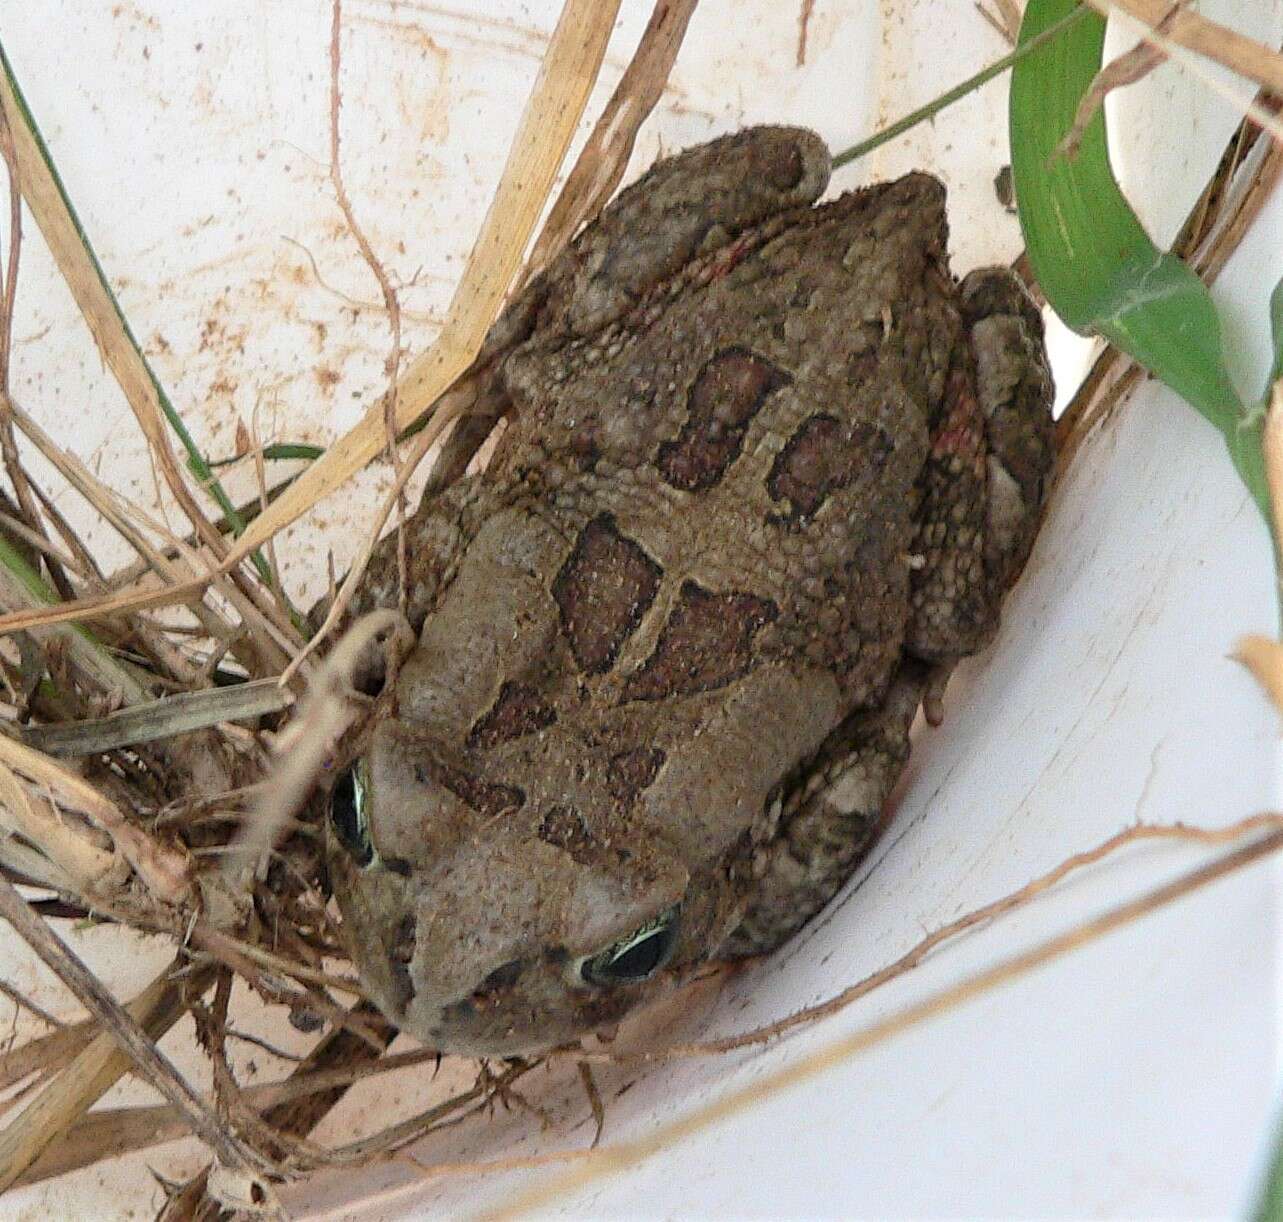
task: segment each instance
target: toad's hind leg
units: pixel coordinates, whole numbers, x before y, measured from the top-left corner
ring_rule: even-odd
[[[1052,463],[1051,380],[1043,350],[1041,320],[1020,283],[1005,269],[982,269],[964,279],[960,295],[969,343],[956,357],[920,484],[922,496],[905,656],[880,707],[851,715],[835,730],[784,799],[775,834],[756,854],[749,909],[720,952],[728,958],[766,952],[779,945],[819,911],[847,880],[871,842],[885,804],[909,757],[909,729],[923,699],[930,711],[954,661],[985,646],[996,629],[1000,601],[1027,554],[1037,528]]]
[[[910,658],[901,665],[880,707],[849,716],[829,737],[816,756],[782,793],[777,834],[759,849],[754,859],[750,906],[722,948],[718,957],[733,958],[769,952],[785,941],[825,905],[849,877],[873,838],[884,806],[909,758],[909,731],[931,675],[931,666]]]
[[[996,631],[1000,602],[1028,553],[1039,521],[1053,461],[1052,382],[1043,347],[1043,322],[1020,282],[1007,269],[987,268],[970,273],[959,288],[968,343],[955,356],[938,422],[933,426],[931,452],[919,483],[922,492],[906,649],[924,659],[946,663],[984,648]]]

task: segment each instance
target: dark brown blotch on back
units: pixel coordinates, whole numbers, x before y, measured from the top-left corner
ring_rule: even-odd
[[[746,349],[732,346],[719,352],[707,362],[694,381],[688,395],[688,419],[676,441],[664,442],[658,453],[658,467],[665,481],[685,491],[704,490],[717,482],[741,452],[747,427],[769,396],[790,381],[789,376],[766,359]]]
[[[552,724],[556,719],[555,711],[544,702],[538,693],[528,685],[507,681],[502,686],[494,705],[474,725],[469,736],[469,745],[484,749],[535,732]]]
[[[832,416],[820,413],[804,421],[778,455],[768,478],[768,489],[773,499],[791,501],[793,517],[811,517],[832,493],[847,486],[862,474],[875,474],[886,461],[891,449],[890,441],[882,430],[865,422],[842,422]]]
[[[600,674],[608,669],[656,596],[663,571],[637,543],[619,534],[610,514],[602,514],[585,526],[572,552],[553,583],[553,593],[573,655],[580,668],[588,674]]]
[[[611,758],[608,765],[607,784],[612,795],[621,802],[630,803],[653,782],[666,757],[664,752],[657,748],[638,747],[618,754]]]
[[[777,617],[778,609],[771,600],[740,592],[716,595],[692,581],[685,581],[676,604],[650,658],[626,681],[625,700],[659,700],[671,695],[683,696],[719,688],[746,672],[750,665],[752,641],[759,630]]]
[[[595,845],[586,821],[578,810],[569,805],[554,805],[545,812],[539,826],[537,834],[542,841],[566,852],[576,861],[582,863],[589,861],[593,857]]]
[[[493,817],[521,806],[525,800],[525,794],[518,787],[485,782],[460,769],[433,758],[427,757],[415,763],[415,773],[421,783],[435,782],[454,793],[459,799],[483,815]]]

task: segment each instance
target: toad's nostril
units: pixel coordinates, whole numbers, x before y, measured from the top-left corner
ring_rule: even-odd
[[[400,922],[388,952],[388,959],[396,995],[397,1010],[402,1016],[417,993],[409,968],[416,948],[417,923],[413,915],[407,915]]]

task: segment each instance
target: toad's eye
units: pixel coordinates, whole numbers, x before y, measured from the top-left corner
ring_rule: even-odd
[[[362,869],[370,864],[374,855],[367,818],[367,794],[363,765],[357,764],[347,770],[340,776],[332,792],[330,802],[330,814],[332,826],[337,838]]]
[[[679,910],[675,905],[644,925],[633,933],[583,961],[579,972],[586,982],[599,986],[640,983],[649,977],[667,962],[677,940]]]

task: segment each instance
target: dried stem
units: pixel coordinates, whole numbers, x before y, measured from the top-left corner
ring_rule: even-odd
[[[84,813],[106,832],[155,897],[163,903],[179,904],[191,895],[187,864],[182,855],[162,846],[150,837],[95,787],[46,756],[19,743],[0,736],[0,762],[46,786],[67,805]]]
[[[597,75],[619,7],[619,0],[567,0],[540,67],[540,72],[520,122],[507,165],[454,296],[446,324],[430,350],[410,364],[397,386],[397,428],[412,424],[469,367],[509,287]],[[377,455],[386,442],[384,403],[378,402],[368,411],[359,425],[332,445],[324,456],[311,465],[272,507],[251,525],[228,557],[236,562],[326,496]],[[428,427],[438,435],[449,421],[437,410]]]
[[[330,48],[330,176],[337,200],[348,228],[379,286],[387,313],[391,335],[391,349],[386,365],[389,387],[381,399],[386,446],[396,483],[395,503],[397,512],[397,556],[401,612],[405,611],[408,601],[408,559],[404,526],[406,505],[404,488],[405,482],[398,445],[398,420],[397,403],[402,341],[402,325],[399,299],[383,266],[357,219],[342,177],[340,149],[342,95],[340,88],[341,46],[341,0],[333,0]]]
[[[176,694],[94,719],[14,729],[26,746],[54,756],[71,757],[94,754],[125,746],[142,744],[226,722],[248,720],[289,708],[296,698],[273,677],[228,687],[211,688]]]
[[[1092,848],[1072,855],[1049,871],[1021,887],[931,932],[901,957],[829,999],[803,1009],[773,1023],[740,1034],[716,1040],[675,1045],[653,1052],[634,1055],[567,1053],[582,1061],[659,1061],[682,1057],[717,1055],[770,1042],[790,1032],[829,1017],[849,1007],[852,1003],[919,966],[938,946],[1027,905],[1071,875],[1116,853],[1119,849],[1142,841],[1173,840],[1207,844],[1218,844],[1238,840],[1248,833],[1264,830],[1283,831],[1283,816],[1267,814],[1254,816],[1221,829],[1206,829],[1181,825],[1133,825]]]
[[[173,1105],[181,1111],[194,1132],[204,1140],[226,1166],[247,1172],[257,1160],[240,1142],[226,1133],[215,1116],[125,1007],[119,1004],[80,960],[31,909],[13,885],[0,876],[0,914],[102,1025],[133,1063],[137,1071]],[[0,1170],[0,1193],[13,1182]]]
[[[1173,43],[1221,64],[1283,98],[1283,57],[1269,48],[1228,27],[1202,16],[1180,0],[1176,4],[1169,0],[1087,0],[1104,17],[1125,13],[1142,26],[1142,37],[1161,49],[1170,50]]]
[[[93,1037],[84,1049],[43,1088],[33,1101],[0,1132],[0,1193],[8,1189],[34,1160],[136,1063],[121,1050],[113,1035],[104,1032]],[[153,1040],[159,1039],[187,1010],[187,996],[197,996],[212,981],[212,972],[205,968],[182,981],[174,978],[174,965],[156,980],[126,1008],[132,1020]],[[66,1039],[72,1032],[59,1032],[45,1039],[50,1042]]]

